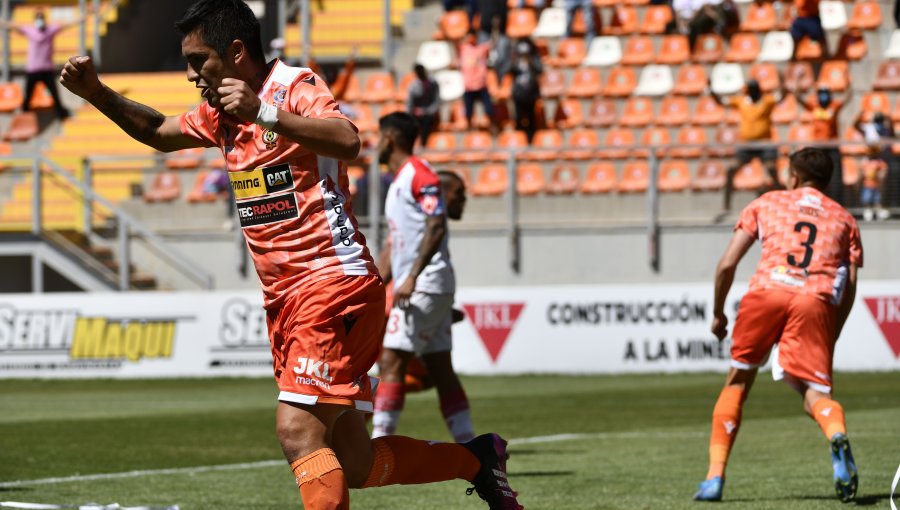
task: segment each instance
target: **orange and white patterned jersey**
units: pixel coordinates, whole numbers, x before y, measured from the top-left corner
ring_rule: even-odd
[[[319,168],[316,155],[296,142],[255,124],[243,122],[210,106],[206,102],[180,117],[181,132],[211,147],[219,147],[224,155],[237,207],[237,213],[263,289],[266,309],[277,308],[288,293],[296,290],[302,283],[332,276],[376,274],[376,269],[348,202],[349,184],[345,165],[340,164],[331,170]],[[337,118],[346,119],[323,80],[309,69],[290,67],[277,60],[258,95],[261,100],[280,109],[305,117],[321,119]]]
[[[742,212],[735,229],[740,229],[762,242],[761,260],[750,283],[750,290],[775,289],[815,296],[836,304],[840,302],[847,275],[847,266],[852,263],[859,267],[863,265],[863,251],[857,223],[849,212],[818,190],[810,187],[804,187],[793,190],[769,192],[750,203]]]

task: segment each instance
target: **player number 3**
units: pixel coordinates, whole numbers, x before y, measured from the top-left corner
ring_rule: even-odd
[[[791,265],[802,269],[808,267],[811,262],[813,254],[813,244],[815,243],[817,232],[817,226],[808,222],[797,222],[794,227],[794,232],[801,232],[806,228],[808,231],[806,241],[800,244],[805,248],[802,260],[798,262],[793,254],[788,254],[787,258],[787,262]]]

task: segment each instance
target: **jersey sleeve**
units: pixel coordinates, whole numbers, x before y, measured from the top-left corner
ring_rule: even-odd
[[[417,170],[411,182],[411,190],[413,199],[418,209],[427,216],[441,216],[445,214],[445,208],[441,191],[439,178],[432,172],[421,170]]]
[[[863,249],[858,225],[855,221],[852,221],[849,235],[848,252],[848,261],[858,267],[863,267]]]
[[[321,77],[310,71],[300,73],[291,86],[287,103],[290,112],[305,117],[319,119],[339,118],[347,120],[358,131],[356,127],[349,118],[340,111],[339,105]]]
[[[207,103],[203,103],[193,110],[182,114],[179,118],[179,124],[182,134],[200,141],[205,147],[217,147],[215,120]]]
[[[755,239],[759,239],[759,223],[758,214],[759,200],[757,199],[750,203],[741,213],[738,221],[735,226],[734,231],[742,230]]]

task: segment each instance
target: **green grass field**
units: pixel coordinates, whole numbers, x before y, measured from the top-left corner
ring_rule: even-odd
[[[184,509],[300,509],[299,495],[288,467],[280,462],[260,463],[281,458],[273,426],[276,388],[270,379],[223,379],[215,380],[115,381],[0,381],[0,500],[52,503],[118,502],[124,506],[178,504]],[[465,378],[478,432],[496,431],[513,440],[510,479],[527,509],[671,509],[704,507],[689,498],[705,473],[710,414],[724,376],[717,374],[578,377],[540,376]],[[731,461],[723,506],[732,509],[808,509],[847,508],[833,496],[828,445],[815,423],[802,414],[799,398],[783,385],[761,376],[744,410],[744,421]],[[889,509],[890,482],[900,463],[900,373],[836,374],[838,396],[846,410],[854,452],[860,468],[861,486],[857,505]],[[437,485],[352,491],[354,509],[485,509],[477,496],[465,497],[466,483],[459,481]],[[399,432],[421,438],[448,439],[433,392],[410,396]],[[179,470],[97,480],[57,481],[50,483],[10,483],[58,477],[233,464],[259,463],[217,471]],[[544,436],[573,434],[559,439]]]

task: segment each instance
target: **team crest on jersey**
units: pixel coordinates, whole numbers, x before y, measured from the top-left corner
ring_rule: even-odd
[[[284,104],[286,96],[286,89],[279,89],[274,93],[273,97],[273,101],[276,107],[280,107]]]
[[[262,139],[266,146],[266,150],[271,150],[276,147],[278,138],[278,134],[273,131],[267,129],[262,132]]]

